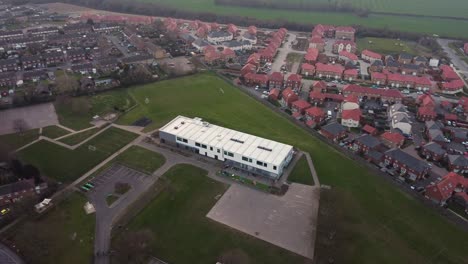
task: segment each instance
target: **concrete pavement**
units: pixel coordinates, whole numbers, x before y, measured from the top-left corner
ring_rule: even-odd
[[[0,263],[3,264],[22,264],[24,263],[20,257],[14,252],[4,245],[0,243]]]

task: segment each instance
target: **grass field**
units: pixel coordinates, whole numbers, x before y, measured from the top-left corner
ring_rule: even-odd
[[[59,140],[59,141],[71,146],[75,145],[85,140],[96,133],[102,129],[103,128],[94,128],[82,132],[65,137]]]
[[[143,172],[149,174],[151,174],[165,163],[165,157],[160,154],[146,149],[138,146],[132,146],[116,157],[114,161],[118,162],[126,166]]]
[[[50,126],[42,128],[42,135],[48,137],[52,139],[60,137],[70,133],[70,132],[57,126]]]
[[[170,191],[162,191],[157,198],[151,201],[149,205],[133,219],[129,225],[130,230],[150,229],[156,238],[151,245],[152,250],[157,257],[169,263],[216,263],[217,257],[227,250],[240,249],[250,256],[250,263],[268,263],[272,264],[279,263],[304,263],[303,258],[248,235],[241,233],[208,219],[206,215],[216,202],[215,196],[225,193],[227,186],[211,179],[206,176],[206,171],[190,165],[176,165],[163,175],[170,181]]]
[[[404,52],[415,55],[419,54],[417,50],[411,45],[404,41],[400,41],[395,39],[391,39],[377,38],[367,37],[369,38],[361,38],[357,40],[357,46],[360,51],[367,49],[380,53],[385,54],[396,54]]]
[[[308,185],[312,185],[315,183],[314,182],[307,160],[305,156],[302,156],[298,161],[295,166],[288,178],[288,181],[304,184]]]
[[[62,201],[54,208],[49,212],[38,220],[28,220],[15,228],[12,234],[12,238],[24,259],[28,263],[42,264],[57,263],[79,264],[92,262],[95,218],[94,214],[90,215],[86,215],[83,208],[86,200],[83,196],[77,193],[73,193],[66,200]]]
[[[386,28],[394,30],[432,34],[451,37],[463,37],[468,38],[468,31],[459,29],[468,28],[468,21],[462,21],[451,19],[439,19],[427,17],[416,17],[372,14],[367,17],[360,17],[351,13],[341,13],[310,11],[300,11],[259,8],[252,8],[215,5],[214,0],[199,0],[195,1],[183,0],[139,0],[137,1],[157,3],[183,10],[202,13],[206,12],[221,15],[236,15],[244,17],[250,17],[265,20],[285,20],[300,23],[346,25],[364,25],[371,28]],[[410,1],[398,0],[394,1],[388,0],[351,0],[359,6],[370,6],[371,10],[400,13],[407,13],[423,15],[428,15],[462,17],[468,18],[468,2],[463,0],[449,0],[448,3],[435,0],[414,0]]]
[[[21,134],[17,133],[10,134],[0,135],[0,141],[3,145],[4,143],[10,151],[17,149],[39,138],[39,129],[33,129],[31,130],[25,131],[25,132]]]
[[[197,116],[216,124],[293,145],[311,154],[321,183],[341,189],[353,198],[346,201],[348,209],[344,217],[354,228],[345,230],[345,236],[352,236],[352,244],[345,240],[341,241],[347,248],[339,253],[350,263],[407,263],[411,260],[419,260],[412,263],[428,263],[436,252],[445,249],[438,257],[443,263],[466,263],[468,252],[463,245],[467,234],[449,223],[440,216],[388,183],[326,145],[307,132],[288,121],[220,79],[211,74],[200,74],[198,75],[136,87],[129,90],[139,105],[119,120],[120,123],[128,124],[143,116],[147,116],[153,120],[150,128],[157,128],[178,115]],[[150,98],[151,104],[143,104],[146,97]],[[381,239],[390,236],[391,240]]]
[[[70,150],[47,141],[40,141],[19,152],[19,155],[21,159],[36,166],[40,169],[41,173],[49,177],[62,182],[70,182],[76,179],[89,170],[127,144],[137,137],[136,134],[112,127],[102,133],[81,146],[74,150]],[[94,152],[87,147],[94,145],[96,149]]]
[[[117,108],[120,110],[126,110],[134,105],[133,99],[127,94],[126,90],[116,90],[111,92],[104,92],[92,97],[88,97],[84,96],[76,98],[72,100],[64,100],[64,102],[58,101],[55,104],[56,111],[61,124],[67,127],[77,130],[83,129],[91,126],[90,122],[95,115],[102,115],[113,112],[118,112]]]

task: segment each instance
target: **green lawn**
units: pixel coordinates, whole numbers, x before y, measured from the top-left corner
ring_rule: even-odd
[[[70,133],[70,132],[57,126],[50,126],[42,128],[42,135],[46,137],[48,137],[52,139],[60,137]]]
[[[296,63],[298,63],[302,61],[302,59],[304,56],[303,54],[297,53],[291,52],[293,53],[288,53],[286,59],[287,62]]]
[[[129,167],[143,172],[149,174],[151,174],[159,168],[166,162],[165,157],[160,154],[146,149],[138,146],[132,146],[119,155],[114,159],[114,162],[118,162],[124,165]]]
[[[19,152],[19,155],[21,159],[38,167],[43,174],[49,177],[62,182],[70,182],[74,180],[123,147],[138,136],[133,133],[112,127],[102,133],[74,150],[70,150],[50,142],[46,141],[40,141]],[[94,146],[96,150],[90,150],[88,146]]]
[[[5,135],[0,135],[0,141],[1,143],[6,145],[10,151],[17,149],[39,138],[39,129],[33,129],[24,132],[20,134],[20,133],[7,134]]]
[[[91,136],[95,134],[101,130],[103,128],[94,128],[82,132],[65,137],[59,140],[59,141],[71,146],[73,146],[85,140]]]
[[[313,179],[306,157],[303,155],[296,163],[294,168],[288,178],[288,181],[304,184],[309,185],[313,185],[314,183]]]
[[[205,170],[189,165],[176,165],[163,175],[170,181],[169,187],[161,192],[150,204],[131,221],[129,225],[130,230],[151,230],[156,238],[151,245],[152,250],[157,257],[169,263],[216,263],[217,257],[227,250],[240,249],[250,256],[250,263],[268,263],[273,264],[278,263],[304,263],[303,258],[258,239],[234,230],[208,219],[206,215],[216,202],[215,197],[225,192],[228,186],[208,178]]]
[[[24,259],[28,263],[43,264],[58,263],[77,264],[92,263],[95,214],[87,215],[85,213],[83,207],[86,202],[86,198],[78,193],[72,193],[66,200],[62,201],[54,208],[49,212],[38,220],[28,220],[13,229],[11,237]]]
[[[360,51],[367,49],[376,52],[383,54],[381,55],[394,54],[398,54],[403,52],[408,53],[414,55],[418,55],[418,50],[414,46],[417,44],[409,44],[408,42],[394,39],[376,38],[372,37],[363,38],[357,39],[357,46]]]
[[[128,109],[134,105],[133,99],[127,94],[126,90],[121,89],[108,92],[101,93],[92,97],[88,96],[83,96],[62,101],[58,100],[55,104],[56,109],[60,123],[63,125],[71,128],[77,130],[83,129],[91,126],[90,122],[95,115],[103,115],[109,113],[117,113]]]
[[[110,194],[112,195],[108,195],[106,198],[106,202],[109,207],[116,201],[120,198],[120,197],[114,194]]]
[[[463,245],[467,234],[458,228],[449,223],[439,215],[403,193],[396,187],[388,183],[326,145],[304,130],[278,115],[232,86],[211,74],[201,74],[192,76],[150,84],[133,88],[128,91],[135,97],[139,106],[121,118],[119,123],[128,124],[146,115],[154,121],[150,126],[154,130],[178,115],[197,116],[219,125],[290,144],[311,154],[321,183],[339,188],[354,198],[346,202],[354,209],[346,211],[345,219],[351,223],[353,228],[344,230],[353,237],[353,242],[343,241],[347,249],[339,253],[350,263],[406,263],[409,256],[423,260],[418,263],[428,263],[434,254],[443,248],[446,263],[463,263],[468,257],[468,252]],[[143,104],[146,97],[150,98],[151,104]],[[393,236],[392,242],[381,237]]]
[[[291,22],[313,24],[354,25],[363,25],[372,28],[382,29],[386,28],[399,31],[425,33],[430,35],[435,34],[452,37],[463,37],[468,38],[468,31],[459,29],[468,27],[468,21],[463,21],[451,19],[439,19],[428,17],[418,17],[372,14],[367,17],[360,17],[351,13],[311,11],[303,11],[283,10],[263,8],[252,8],[216,5],[213,0],[199,0],[195,1],[183,0],[137,0],[142,2],[157,3],[187,11],[203,13],[210,13],[218,15],[240,16],[266,20],[276,21],[286,20]],[[372,10],[389,12],[444,16],[457,16],[468,17],[468,2],[463,0],[449,0],[449,3],[432,0],[415,0],[411,1],[397,0],[397,3],[390,0],[352,0],[355,2],[360,1],[372,2],[373,7]]]

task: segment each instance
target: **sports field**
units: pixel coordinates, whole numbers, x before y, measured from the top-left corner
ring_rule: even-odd
[[[28,163],[32,164],[38,167],[42,174],[61,182],[70,182],[76,179],[95,166],[100,162],[120,149],[137,137],[136,134],[112,127],[92,139],[74,150],[70,150],[58,145],[43,140],[36,143],[23,150],[18,153],[21,159]],[[92,147],[90,150],[89,146],[95,146],[95,151]]]
[[[192,263],[216,263],[220,255],[229,250],[239,249],[249,256],[249,263],[266,263],[273,264],[296,263],[305,263],[304,258],[251,236],[234,230],[207,218],[206,215],[218,200],[215,199],[226,191],[227,186],[208,177],[203,169],[189,165],[176,165],[163,175],[170,183],[168,188],[164,190],[153,200],[129,223],[130,230],[151,230],[156,238],[150,246],[154,255],[169,263],[179,264]],[[245,262],[227,262],[231,263],[247,263]]]
[[[310,153],[322,184],[330,185],[353,199],[345,199],[347,210],[342,215],[348,225],[337,237],[341,246],[335,257],[342,262],[353,263],[466,263],[468,252],[464,246],[467,234],[449,223],[436,213],[429,209],[361,166],[332,149],[307,132],[281,117],[232,86],[211,74],[201,74],[193,76],[155,83],[129,89],[130,93],[139,105],[118,121],[127,125],[145,115],[153,120],[151,128],[155,129],[178,115],[197,116],[219,125],[290,144]],[[144,104],[145,97],[150,98],[151,104]]]
[[[463,37],[468,38],[468,32],[462,29],[468,27],[468,21],[460,20],[425,17],[397,16],[393,15],[371,14],[367,17],[360,17],[351,13],[344,13],[312,11],[280,10],[276,9],[254,8],[216,5],[214,0],[199,0],[195,1],[183,0],[137,0],[137,1],[157,3],[182,10],[203,13],[211,13],[221,15],[235,15],[245,17],[250,17],[265,20],[287,20],[292,22],[303,23],[345,25],[363,25],[372,28],[386,28],[394,30],[432,34],[451,37]],[[468,1],[460,0],[436,1],[438,0],[414,0],[410,1],[398,0],[394,1],[390,0],[339,0],[339,2],[351,2],[356,6],[369,8],[371,11],[386,12],[422,15],[456,17],[468,18]],[[310,1],[319,1],[323,2],[329,0],[307,0]],[[298,2],[302,0],[292,0]]]

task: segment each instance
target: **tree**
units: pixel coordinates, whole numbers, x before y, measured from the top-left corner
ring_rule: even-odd
[[[23,119],[16,119],[14,120],[13,121],[13,128],[16,133],[22,134],[26,131],[28,127],[26,121]]]
[[[57,93],[60,94],[66,93],[69,94],[77,94],[79,91],[80,86],[79,85],[78,81],[75,79],[70,77],[64,72],[65,73],[56,77],[55,84],[57,89]]]
[[[140,231],[129,231],[122,234],[121,238],[117,240],[115,247],[116,259],[118,263],[144,263],[144,261],[150,252],[150,245],[154,239],[153,233],[149,230],[142,230]]]
[[[224,264],[248,264],[249,262],[249,257],[243,250],[239,249],[235,249],[233,250],[229,250],[224,252],[219,258],[219,262],[223,263]]]

